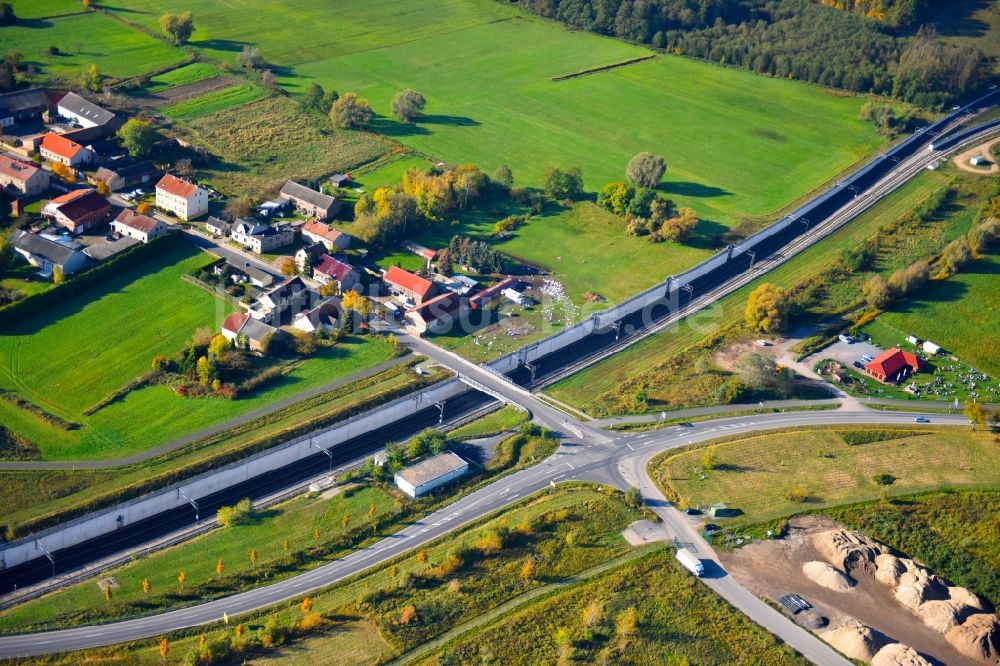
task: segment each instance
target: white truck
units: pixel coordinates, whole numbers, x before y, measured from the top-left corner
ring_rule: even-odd
[[[704,574],[704,564],[691,551],[685,548],[680,548],[676,554],[676,559],[695,576],[699,577]]]

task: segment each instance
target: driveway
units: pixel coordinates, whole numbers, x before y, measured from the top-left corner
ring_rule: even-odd
[[[839,341],[805,358],[802,362],[812,368],[819,361],[823,359],[834,359],[849,367],[853,367],[854,362],[861,362],[861,357],[866,354],[875,357],[885,351],[869,342],[861,342],[847,343]]]

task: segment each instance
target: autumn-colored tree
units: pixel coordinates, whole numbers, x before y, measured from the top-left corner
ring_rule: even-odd
[[[368,514],[369,518],[373,518],[375,516],[376,512],[376,508],[375,504],[371,504],[368,510]]]
[[[96,188],[97,193],[101,195],[106,197],[111,195],[111,189],[107,183],[103,181],[97,183]]]
[[[286,557],[289,555],[290,549],[290,544],[288,539],[285,539],[282,544],[282,549]]]
[[[399,571],[397,565],[392,565],[389,572],[391,577],[395,577],[397,576]]]
[[[181,570],[178,575],[177,579],[179,587],[179,592],[183,592],[185,583],[187,578],[185,571]]]
[[[369,102],[352,92],[347,92],[333,103],[329,115],[335,126],[346,129],[355,129],[367,124],[371,118],[371,108]]]
[[[234,629],[234,633],[237,638],[242,637],[245,632],[245,625],[242,623],[238,623]]]
[[[319,527],[315,528],[314,527],[313,536],[314,543],[318,544],[320,539],[320,532],[318,528]]]
[[[535,579],[537,566],[534,558],[530,556],[525,559],[522,565],[520,572],[520,576],[523,581],[529,582]]]
[[[92,92],[97,92],[101,90],[103,78],[96,64],[91,62],[85,69],[81,78],[81,86]]]
[[[142,214],[148,214],[152,209],[152,205],[147,202],[140,202],[136,207],[136,212]]]
[[[346,529],[350,523],[350,515],[345,513],[342,518],[341,521],[341,526]]]
[[[763,333],[775,333],[784,330],[789,312],[789,305],[786,292],[772,283],[764,283],[755,289],[749,296],[745,312],[745,318],[749,327],[755,331]]]
[[[165,664],[169,651],[169,643],[167,637],[163,637],[160,642],[159,647],[159,653],[161,657],[161,661]]]
[[[635,607],[628,607],[618,615],[615,624],[615,633],[619,640],[619,644],[620,648],[624,649],[631,637],[636,634],[638,625],[638,616]]]
[[[452,579],[449,583],[449,590],[453,593],[458,593],[461,589],[461,585],[459,579]]]
[[[715,469],[717,465],[717,461],[713,452],[712,449],[706,448],[703,452],[701,461],[702,469],[706,471],[710,471]]]
[[[982,404],[973,401],[969,401],[964,404],[963,413],[972,425],[974,430],[977,425],[985,426],[987,422],[987,414]]]
[[[201,356],[198,360],[196,366],[196,370],[200,383],[204,386],[208,386],[215,377],[214,373],[213,364],[207,356]]]
[[[278,267],[283,276],[289,277],[294,276],[298,271],[298,269],[293,258],[286,256],[281,259],[278,264]]]
[[[892,299],[892,292],[888,284],[885,279],[878,275],[874,275],[865,283],[862,290],[866,300],[870,307],[878,309],[883,309],[891,303]]]
[[[417,554],[416,558],[419,563],[424,564],[428,561],[428,553],[426,549],[421,549]]]
[[[111,585],[106,585],[103,589],[104,596],[106,600],[110,605],[113,597],[113,593]]]
[[[221,355],[223,352],[232,348],[232,342],[222,334],[216,334],[211,340],[208,347],[208,352],[217,356]]]
[[[71,184],[76,182],[76,170],[60,162],[53,162],[51,166],[52,173],[61,179],[64,183]]]
[[[590,602],[582,611],[582,620],[585,627],[592,628],[599,623],[603,612],[603,601],[595,599]]]
[[[417,619],[417,614],[414,605],[409,605],[404,608],[401,612],[400,619],[400,624],[407,625],[411,622]]]
[[[223,559],[219,558],[216,564],[217,579],[221,579],[225,567]]]
[[[61,265],[55,264],[52,269],[52,279],[54,284],[62,284],[65,280],[65,275]]]
[[[311,596],[305,596],[301,602],[300,607],[303,614],[305,615],[311,612],[313,607],[313,600]]]
[[[189,39],[194,29],[193,22],[193,17],[190,11],[179,14],[165,13],[160,17],[159,22],[161,29],[171,37],[175,44],[183,44]]]
[[[251,548],[249,552],[249,558],[253,566],[255,566],[258,559],[258,554],[255,548]]]
[[[698,219],[694,209],[683,207],[678,210],[677,215],[664,221],[660,228],[660,234],[665,240],[682,243],[686,242],[694,231],[698,223]]]
[[[151,590],[151,583],[148,578],[144,578],[142,582],[142,589],[144,594],[148,595]]]

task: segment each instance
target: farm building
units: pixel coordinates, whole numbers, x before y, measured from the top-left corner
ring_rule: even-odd
[[[19,230],[13,233],[10,239],[13,249],[22,256],[32,265],[40,269],[41,274],[47,277],[52,275],[57,266],[64,275],[69,275],[78,271],[86,265],[87,259],[76,243],[62,242],[48,238],[40,234],[32,234]]]
[[[0,95],[0,127],[9,127],[27,121],[40,120],[50,107],[50,101],[44,90],[35,88]]]
[[[346,249],[350,246],[351,240],[351,236],[340,231],[327,224],[313,220],[308,220],[302,228],[302,235],[306,238],[315,242],[324,244],[328,251],[333,251]]]
[[[410,241],[403,241],[401,244],[403,248],[420,257],[425,260],[427,269],[429,270],[432,262],[438,254],[436,250],[431,249]]]
[[[418,306],[427,298],[434,295],[435,287],[431,281],[404,270],[396,266],[391,266],[382,278],[391,293],[404,300],[411,301]]]
[[[285,183],[280,192],[281,196],[291,200],[302,214],[314,217],[320,220],[325,220],[338,214],[342,205],[340,200],[335,197],[327,195],[290,180]]]
[[[126,237],[134,238],[146,244],[151,239],[164,235],[168,232],[168,228],[163,222],[129,209],[123,209],[111,224],[112,231]]]
[[[91,152],[82,145],[72,140],[54,133],[50,132],[45,134],[38,148],[42,158],[50,161],[73,167],[90,162],[93,157]]]
[[[470,465],[459,456],[448,451],[399,471],[394,478],[396,485],[406,494],[412,498],[419,497],[467,473]]]
[[[936,355],[941,352],[941,347],[938,345],[928,340],[925,340],[922,345],[922,349],[926,354],[931,355]]]
[[[43,192],[50,187],[50,177],[48,172],[32,163],[19,160],[0,155],[0,187],[4,188],[8,187],[18,191],[23,196],[34,196]]]
[[[513,289],[519,285],[520,281],[516,278],[508,277],[492,286],[477,293],[469,299],[471,307],[475,309],[481,309],[486,307],[498,296],[502,294],[506,290]]]
[[[118,130],[123,123],[115,114],[95,104],[75,93],[69,92],[57,103],[57,111],[60,116],[69,120],[80,127],[86,129],[99,127],[106,128],[106,133],[111,134]]]
[[[161,173],[151,161],[143,161],[126,166],[113,164],[99,168],[90,180],[95,184],[104,183],[114,192],[129,188],[134,188],[146,184],[159,177]]]
[[[350,265],[336,259],[324,253],[313,267],[313,279],[323,284],[335,284],[339,293],[352,289],[360,282],[359,273]]]
[[[420,335],[426,332],[441,333],[451,330],[467,309],[469,301],[457,293],[449,292],[424,301],[412,309],[407,310],[404,316],[410,326]]]
[[[92,189],[81,189],[71,191],[53,199],[43,208],[42,215],[56,223],[65,227],[75,234],[79,234],[103,223],[111,212],[111,206],[109,201]]]
[[[879,355],[864,367],[865,373],[882,383],[895,383],[899,382],[920,370],[921,362],[913,353],[904,352],[897,348],[893,348]]]
[[[182,220],[189,220],[194,219],[208,212],[208,192],[193,183],[167,173],[156,185],[156,206],[162,209],[172,213]]]

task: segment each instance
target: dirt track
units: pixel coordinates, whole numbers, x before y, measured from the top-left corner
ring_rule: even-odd
[[[1000,166],[990,152],[991,147],[1000,142],[1000,138],[995,138],[986,143],[964,152],[953,158],[954,164],[959,168],[968,172],[985,175],[994,174],[1000,172]],[[986,167],[976,167],[970,164],[970,159],[976,155],[985,155],[990,162],[990,166]]]
[[[154,108],[174,103],[195,97],[239,83],[239,80],[231,77],[215,77],[171,88],[155,93],[141,97],[135,98],[135,102],[142,106]]]

